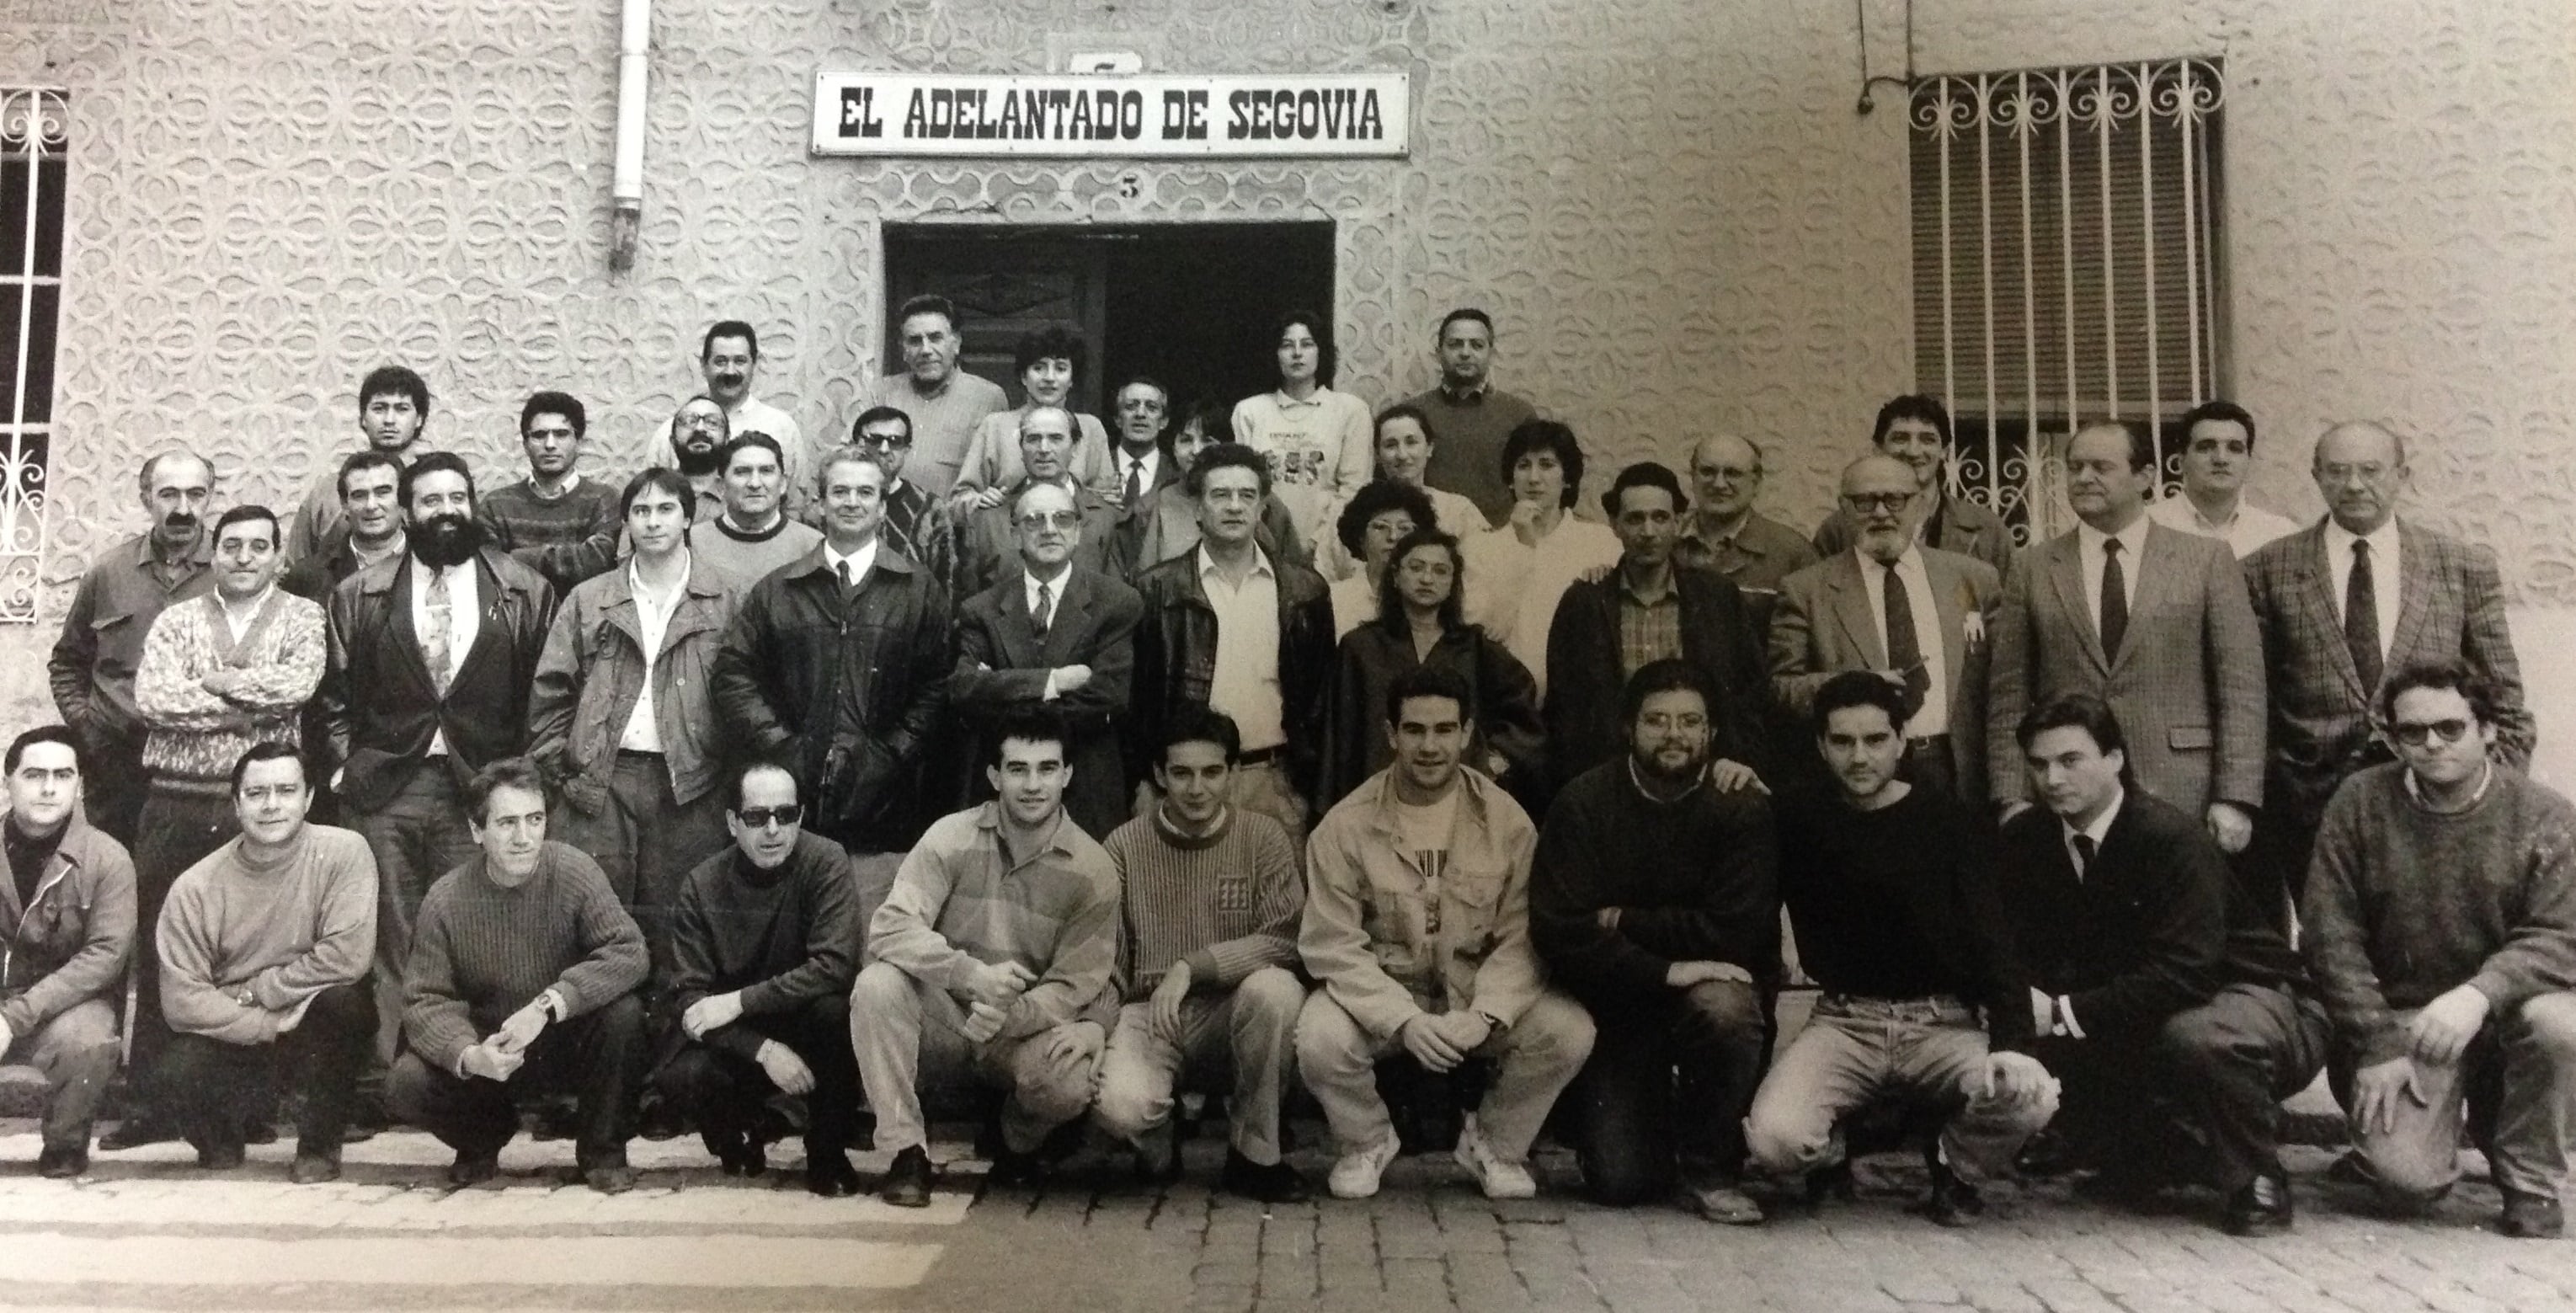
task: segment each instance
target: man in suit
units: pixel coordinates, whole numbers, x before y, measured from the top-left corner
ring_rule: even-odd
[[[1872,453],[1848,466],[1842,478],[1839,510],[1859,526],[1854,548],[1783,579],[1768,638],[1773,694],[1793,717],[1808,717],[1818,688],[1839,672],[1875,671],[1905,691],[1904,749],[1899,778],[1973,809],[1986,802],[1985,703],[1990,648],[1986,639],[2001,596],[2001,579],[1984,561],[1919,545],[1912,520],[1919,494],[1911,469],[1892,458]]]
[[[2311,472],[2330,513],[2316,525],[2264,546],[2245,559],[2243,569],[2267,661],[2270,725],[2259,869],[2267,880],[2265,908],[2281,907],[2303,887],[2324,807],[2343,780],[2367,766],[2393,759],[2372,733],[2370,710],[2387,674],[2419,663],[2458,661],[2478,672],[2496,691],[2496,759],[2518,770],[2527,765],[2536,737],[2508,627],[2497,561],[2488,549],[2397,519],[2409,472],[2401,439],[2376,423],[2335,424],[2317,442]]]
[[[2329,1039],[2328,1019],[2298,958],[2254,910],[2195,816],[2126,783],[2129,762],[2119,721],[2099,697],[2078,694],[2044,703],[2017,723],[2014,737],[2042,806],[2016,814],[2002,829],[1998,888],[2011,958],[2005,972],[2029,999],[2033,1054],[2063,1085],[2057,1125],[2080,1163],[2100,1169],[2089,1186],[2111,1199],[2142,1203],[2164,1186],[2197,1181],[2222,1193],[2227,1231],[2251,1237],[2286,1232],[2294,1222],[2289,1180],[2278,1157],[2280,1101],[2306,1086],[2323,1066]]]
[[[1153,495],[1179,479],[1180,472],[1162,442],[1169,419],[1169,392],[1160,382],[1140,374],[1120,387],[1115,396],[1117,436],[1111,452],[1114,499],[1129,521],[1147,513]]]
[[[1026,482],[1009,504],[1020,569],[962,604],[957,627],[958,658],[949,689],[950,704],[981,733],[990,733],[1010,710],[1041,705],[1053,710],[1064,726],[1070,780],[1065,791],[1066,812],[1087,833],[1104,840],[1130,813],[1118,724],[1129,706],[1133,668],[1133,636],[1143,605],[1133,588],[1103,573],[1074,563],[1085,529],[1074,491],[1053,483]],[[972,790],[978,800],[991,789]]]
[[[2066,458],[2069,497],[2080,527],[2025,552],[2008,575],[1997,623],[1987,720],[1990,780],[2008,819],[2033,797],[2014,751],[2013,733],[2030,708],[2081,692],[2104,699],[2129,733],[2129,765],[2142,789],[2204,820],[2223,852],[2242,852],[2252,838],[2252,812],[2261,804],[2264,739],[2263,652],[2240,572],[2224,541],[2175,532],[2145,518],[2145,499],[2155,480],[2154,447],[2143,425],[2120,421],[2087,425],[2070,440]]]
[[[1673,471],[1657,462],[1643,462],[1623,469],[1601,501],[1623,548],[1618,563],[1601,578],[1570,584],[1559,601],[1548,636],[1545,718],[1551,774],[1558,787],[1629,750],[1620,704],[1627,679],[1655,660],[1679,657],[1695,664],[1715,687],[1720,705],[1712,707],[1712,780],[1722,791],[1748,786],[1767,763],[1769,698],[1760,637],[1738,587],[1714,572],[1677,568],[1673,553],[1690,503]]]
[[[1916,525],[1918,540],[1926,546],[1978,558],[2002,575],[2008,575],[2015,548],[2010,529],[1995,512],[1976,502],[1949,495],[1943,485],[1953,437],[1950,415],[1940,401],[1925,395],[1904,395],[1886,402],[1878,412],[1871,442],[1879,452],[1904,462],[1914,473],[1920,503]],[[1828,559],[1850,548],[1859,533],[1856,518],[1839,508],[1818,528],[1813,544],[1819,555]]]
[[[959,522],[954,595],[969,598],[1017,573],[1019,544],[1012,508],[1021,492],[1037,484],[1052,484],[1071,495],[1080,524],[1074,539],[1076,565],[1111,576],[1120,572],[1118,531],[1123,511],[1074,479],[1072,462],[1078,435],[1074,414],[1058,406],[1037,406],[1024,413],[1019,420],[1019,442],[1024,474],[992,505],[970,510]]]

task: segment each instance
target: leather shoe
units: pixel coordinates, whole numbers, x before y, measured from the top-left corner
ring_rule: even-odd
[[[297,1185],[315,1184],[339,1179],[343,1166],[336,1155],[299,1152],[291,1164],[289,1175],[290,1182]]]
[[[497,1153],[472,1153],[459,1151],[446,1175],[450,1186],[460,1188],[471,1187],[493,1180],[497,1174]]]
[[[159,1123],[148,1115],[127,1116],[114,1130],[99,1137],[97,1147],[104,1151],[119,1151],[180,1138],[175,1130]]]
[[[1984,1212],[1985,1204],[1977,1189],[1958,1177],[1941,1155],[1937,1145],[1926,1156],[1930,1179],[1930,1192],[1923,1206],[1923,1214],[1938,1225],[1954,1228],[1972,1225]]]
[[[83,1146],[49,1147],[42,1148],[37,1164],[38,1175],[48,1179],[71,1179],[84,1174],[89,1168],[88,1150]]]
[[[627,1192],[635,1188],[639,1178],[635,1169],[625,1164],[597,1165],[584,1171],[585,1183],[596,1192],[613,1195]]]
[[[2255,1237],[2288,1234],[2294,1227],[2294,1207],[2290,1183],[2285,1172],[2275,1166],[2262,1169],[2252,1180],[2229,1196],[2226,1204],[2223,1225],[2227,1233],[2242,1237]]]
[[[2500,1234],[2512,1238],[2557,1238],[2565,1232],[2561,1202],[2552,1196],[2504,1190],[2498,1229]]]
[[[893,1160],[879,1190],[880,1196],[889,1205],[912,1208],[925,1208],[930,1202],[933,1169],[923,1147],[916,1145],[900,1151]]]
[[[1811,1170],[1805,1177],[1803,1184],[1805,1206],[1811,1211],[1819,1209],[1828,1197],[1847,1203],[1856,1200],[1856,1187],[1850,1162],[1845,1158]]]
[[[1237,1151],[1229,1149],[1219,1180],[1220,1188],[1227,1192],[1261,1202],[1274,1204],[1307,1202],[1314,1198],[1313,1186],[1294,1168],[1284,1161],[1266,1165],[1254,1163]]]
[[[816,1151],[810,1150],[804,1174],[806,1190],[820,1197],[831,1198],[854,1196],[861,1192],[862,1184],[858,1174],[841,1150]]]
[[[198,1147],[198,1164],[200,1168],[211,1170],[228,1170],[241,1167],[247,1158],[242,1144],[234,1143]]]
[[[1005,1149],[992,1156],[986,1182],[988,1186],[1023,1187],[1036,1185],[1044,1178],[1046,1165],[1039,1153],[1025,1153]]]

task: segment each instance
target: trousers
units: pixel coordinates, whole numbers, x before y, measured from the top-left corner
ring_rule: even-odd
[[[239,819],[229,796],[210,796],[155,785],[143,797],[140,822],[132,850],[136,878],[138,942],[134,958],[137,991],[132,1060],[137,1069],[148,1069],[156,1063],[169,1035],[162,1015],[158,985],[159,954],[150,947],[162,906],[177,877],[239,833]]]
[[[1756,1092],[1746,1127],[1751,1156],[1767,1173],[1796,1176],[1842,1161],[1844,1148],[1838,1127],[1843,1116],[1889,1095],[1949,1111],[1940,1139],[1945,1159],[1960,1177],[1974,1184],[2006,1174],[2024,1143],[2050,1121],[2057,1108],[2056,1094],[2025,1106],[1985,1098],[1980,1092],[1990,1044],[1973,1011],[1955,998],[1890,1000],[1828,995],[1819,1001],[1806,1026],[1792,1040]]]
[[[966,1009],[943,988],[918,980],[894,965],[879,961],[863,968],[855,983],[850,1003],[850,1036],[867,1100],[876,1117],[875,1147],[892,1152],[927,1144],[919,1086],[925,1071],[943,1082],[964,1074],[1008,1092],[1001,1121],[1005,1143],[1013,1152],[1033,1153],[1053,1130],[1081,1116],[1089,1105],[1105,1036],[1097,1023],[1074,1021],[1018,1037],[973,1041],[962,1033]]]
[[[807,1111],[806,1151],[809,1164],[846,1150],[854,1138],[859,1082],[851,1041],[848,996],[835,994],[811,1000],[795,1012],[742,1017],[725,1029],[785,1045],[806,1063],[814,1078],[813,1090],[805,1096]],[[720,1139],[756,1128],[764,1103],[777,1088],[756,1060],[733,1048],[704,1040],[683,1042],[654,1079],[664,1098],[685,1109],[700,1129]]]
[[[425,759],[394,796],[374,812],[348,808],[351,825],[365,838],[377,865],[379,898],[375,983],[380,1018],[375,1053],[378,1068],[391,1064],[396,1051],[403,1003],[403,982],[418,908],[432,882],[477,854],[460,795],[442,759]]]
[[[621,903],[633,914],[647,941],[655,981],[667,980],[671,969],[671,921],[685,877],[698,864],[728,844],[724,815],[726,790],[717,789],[684,806],[675,799],[666,760],[658,753],[619,751],[607,794],[597,811],[587,811],[566,799],[555,808],[556,838],[590,855],[600,866]]]
[[[1609,1004],[1601,999],[1594,1011],[1599,1033],[1590,1058],[1571,1090],[1575,1146],[1588,1191],[1601,1202],[1625,1207],[1670,1189],[1676,1179],[1698,1187],[1729,1185],[1739,1179],[1745,1154],[1744,1120],[1767,1057],[1764,1000],[1754,985],[1733,981],[1713,981]]]
[[[2459,1177],[2458,1149],[2463,1129],[2488,1157],[2495,1183],[2518,1194],[2557,1197],[2566,1178],[2571,1127],[2576,1129],[2576,991],[2537,995],[2510,1011],[2493,1015],[2458,1063],[2416,1069],[2422,1105],[2400,1098],[2393,1127],[2383,1132],[2354,1123],[2353,1138],[2381,1189],[2398,1199],[2423,1203],[2444,1194]],[[2353,1057],[2338,1053],[2331,1081],[2343,1106],[2352,1107]],[[2397,1014],[2401,1025],[2412,1017],[2412,1011]]]
[[[1545,990],[1513,1025],[1490,1036],[1474,1055],[1497,1060],[1498,1068],[1478,1107],[1478,1133],[1496,1156],[1506,1161],[1522,1161],[1560,1094],[1581,1070],[1596,1041],[1593,1018],[1580,1004],[1560,993]],[[1402,1049],[1399,1038],[1371,1036],[1326,990],[1318,989],[1307,997],[1298,1021],[1296,1051],[1302,1078],[1323,1109],[1337,1142],[1347,1151],[1385,1142],[1395,1134],[1391,1116],[1376,1087],[1375,1062]]]
[[[1174,1108],[1176,1087],[1184,1079],[1229,1088],[1230,1143],[1236,1152],[1257,1165],[1275,1164],[1282,1158],[1279,1131],[1282,1099],[1295,1057],[1294,1036],[1307,991],[1294,974],[1276,966],[1258,969],[1230,990],[1195,993],[1182,1004],[1179,1035],[1163,1035],[1153,1024],[1153,1006],[1148,1000],[1124,1004],[1101,1060],[1095,1120],[1112,1135],[1132,1143],[1168,1124]]]
[[[298,1025],[269,1044],[239,1045],[193,1034],[173,1035],[155,1071],[155,1105],[177,1120],[183,1134],[200,1152],[240,1149],[244,1141],[243,1110],[267,1104],[279,1079],[292,1071],[303,1098],[298,1120],[298,1152],[336,1158],[341,1148],[358,1075],[376,1025],[375,1001],[363,983],[332,986],[315,995]]]
[[[430,1065],[416,1053],[403,1052],[389,1075],[388,1096],[395,1113],[405,1121],[427,1129],[460,1155],[495,1155],[517,1133],[519,1100],[568,1091],[577,1098],[576,1164],[584,1168],[626,1165],[626,1144],[632,1134],[635,1093],[647,1056],[641,999],[631,992],[596,1010],[546,1027],[526,1051],[526,1060],[507,1082],[459,1075]]]
[[[119,1038],[115,1009],[102,997],[79,1001],[26,1034],[14,1037],[0,1060],[32,1066],[44,1074],[49,1087],[41,1128],[41,1142],[46,1149],[86,1150],[102,1096],[117,1067]]]

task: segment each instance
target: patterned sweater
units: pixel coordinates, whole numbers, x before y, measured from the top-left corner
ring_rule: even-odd
[[[866,961],[890,963],[920,981],[960,993],[974,967],[1016,961],[1040,977],[1017,1000],[997,1038],[1020,1039],[1075,1021],[1111,1022],[1116,1001],[1109,987],[1115,963],[1119,896],[1118,873],[1101,847],[1065,817],[1047,846],[1014,864],[1005,857],[1000,838],[999,803],[948,815],[932,825],[903,860],[889,894],[870,922],[865,945]]]
[[[326,650],[324,613],[317,603],[272,587],[238,642],[233,639],[219,596],[211,594],[169,607],[153,622],[136,677],[137,708],[150,731],[143,758],[146,769],[165,787],[214,797],[228,794],[232,768],[242,752],[259,742],[299,743],[299,718],[322,676]],[[205,681],[219,673],[220,692],[209,690]]]
[[[1169,828],[1159,807],[1151,816],[1129,820],[1110,834],[1103,845],[1122,877],[1122,929],[1118,978],[1128,1001],[1149,997],[1174,962],[1187,962],[1194,990],[1230,989],[1262,966],[1299,969],[1296,935],[1304,903],[1304,885],[1297,847],[1277,820],[1236,808],[1216,834],[1191,838]]]

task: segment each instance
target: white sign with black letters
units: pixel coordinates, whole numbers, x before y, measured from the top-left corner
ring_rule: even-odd
[[[1409,147],[1409,78],[1402,72],[1308,75],[951,75],[828,71],[817,76],[812,150],[821,155],[912,157],[1402,157]]]

